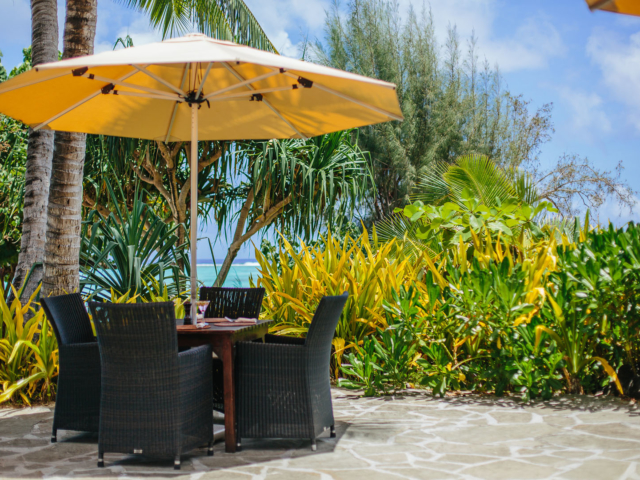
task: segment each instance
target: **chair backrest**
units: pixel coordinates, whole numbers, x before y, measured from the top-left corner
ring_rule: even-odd
[[[121,375],[126,376],[130,371],[139,370],[149,376],[156,370],[164,375],[169,369],[178,369],[177,351],[178,352],[174,304],[170,302],[130,304],[119,304],[90,302],[89,306],[92,312],[103,366],[118,368],[122,368]]]
[[[170,442],[177,443],[179,435],[179,370],[177,336],[174,304],[170,302],[130,304],[116,304],[91,302],[89,306],[93,314],[101,360],[102,386],[100,436],[118,435],[118,431],[127,430],[127,424],[138,424],[141,417],[148,419],[147,434],[151,431]],[[145,437],[144,431],[132,429],[128,434],[134,440]]]
[[[211,302],[205,314],[205,318],[222,318],[227,317],[235,319],[239,317],[254,318],[258,318],[261,310],[263,297],[265,292],[265,288],[233,288],[211,287],[201,287],[200,292],[200,300],[208,300]]]
[[[41,299],[41,304],[49,320],[53,327],[59,345],[68,345],[72,344],[94,342],[95,340],[89,317],[84,305],[83,299],[79,293],[74,293]]]
[[[331,346],[335,331],[349,294],[346,291],[343,295],[337,296],[326,296],[322,298],[317,308],[313,318],[305,341],[305,345],[309,350],[309,356],[313,361],[328,367],[330,358]]]

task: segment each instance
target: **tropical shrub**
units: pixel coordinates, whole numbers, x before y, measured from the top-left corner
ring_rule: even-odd
[[[307,330],[320,299],[327,295],[339,295],[348,290],[350,295],[337,328],[333,343],[337,354],[334,365],[335,374],[340,364],[342,352],[362,343],[366,336],[376,331],[378,326],[387,327],[382,301],[392,298],[392,290],[399,291],[401,286],[418,277],[422,269],[421,265],[397,252],[394,241],[379,245],[374,230],[372,240],[366,230],[360,237],[354,239],[347,235],[342,242],[329,233],[313,247],[301,243],[300,252],[285,239],[281,239],[282,249],[276,258],[268,257],[260,251],[256,251],[256,258],[260,266],[258,284],[266,289],[266,297],[262,306],[265,317],[277,319],[273,331],[283,334],[303,335]]]
[[[261,276],[257,282],[267,290],[264,315],[276,319],[275,332],[304,335],[321,296],[347,291],[351,294],[334,339],[333,375],[341,386],[362,390],[365,395],[384,394],[415,386],[427,387],[435,394],[443,395],[452,390],[516,394],[527,400],[537,397],[548,398],[557,392],[595,392],[606,388],[617,392],[628,387],[617,375],[625,370],[638,383],[639,322],[640,262],[640,230],[633,223],[623,229],[589,229],[588,218],[584,227],[573,232],[571,240],[547,223],[523,243],[521,235],[510,235],[485,223],[474,225],[467,221],[468,235],[461,235],[438,253],[406,249],[397,238],[382,243],[373,230],[371,239],[366,231],[358,238],[345,237],[342,241],[329,234],[313,246],[302,245],[300,252],[283,239],[276,260],[266,252],[257,252]],[[535,223],[534,210],[518,218],[522,205],[507,213],[520,221],[508,228],[522,228],[527,222]]]
[[[30,405],[33,400],[51,401],[55,396],[56,387],[55,380],[58,374],[58,350],[56,338],[42,309],[36,311],[34,299],[39,292],[39,287],[25,305],[20,304],[20,295],[14,291],[13,300],[9,306],[6,302],[4,294],[0,295],[0,314],[2,318],[2,336],[0,340],[0,385],[2,389],[0,395],[0,403],[20,400],[23,404]],[[29,310],[34,315],[25,323],[25,316]]]
[[[119,295],[129,294],[133,296],[138,295],[141,301],[153,297],[153,284],[157,286],[156,291],[161,292],[166,288],[169,295],[173,297],[184,291],[189,270],[189,264],[184,245],[178,244],[177,227],[166,224],[143,199],[143,191],[136,191],[131,211],[126,208],[120,208],[116,200],[115,193],[111,190],[115,211],[106,216],[93,209],[83,223],[83,230],[80,259],[81,273],[81,290],[93,297],[103,299],[108,298],[109,291],[113,290]]]

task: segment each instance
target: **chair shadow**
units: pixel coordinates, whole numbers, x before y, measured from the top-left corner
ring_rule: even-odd
[[[336,422],[336,438],[330,438],[328,430],[317,438],[317,450],[312,452],[310,440],[300,439],[243,439],[241,449],[235,453],[225,453],[224,439],[214,443],[214,456],[208,456],[205,447],[182,454],[181,470],[173,470],[173,459],[151,457],[143,455],[105,453],[105,468],[97,468],[97,434],[61,431],[57,442],[52,444],[31,454],[29,463],[40,464],[53,461],[60,469],[52,475],[58,478],[84,477],[113,478],[124,475],[175,478],[203,473],[220,471],[226,469],[264,464],[268,462],[331,453],[347,430],[349,424],[342,422]],[[2,468],[3,459],[0,455],[0,470],[4,470],[1,478],[24,478],[24,468],[31,469],[31,464],[21,465],[20,472],[10,472]],[[88,452],[82,451],[83,461],[78,463],[78,452],[70,448],[73,445],[95,445],[95,454],[90,454],[92,458],[88,460]],[[39,475],[34,471],[32,478],[40,478],[46,475]],[[51,476],[51,471],[45,476]]]

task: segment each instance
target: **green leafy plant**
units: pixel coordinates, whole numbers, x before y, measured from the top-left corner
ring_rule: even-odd
[[[56,340],[47,320],[43,310],[34,311],[34,300],[39,291],[39,287],[25,305],[20,304],[19,293],[14,290],[14,299],[9,306],[4,299],[4,295],[0,295],[0,313],[2,317],[2,338],[0,338],[0,384],[2,388],[0,395],[0,402],[15,401],[16,397],[20,398],[23,404],[30,405],[33,399],[52,400],[55,394],[55,386],[54,379],[58,373],[58,349]],[[24,321],[25,315],[30,309],[33,315],[28,321]]]
[[[356,347],[356,353],[352,352],[347,355],[348,363],[341,366],[340,370],[350,378],[339,378],[337,382],[337,386],[355,390],[364,390],[364,396],[373,396],[385,391],[385,386],[382,381],[383,368],[379,365],[379,361],[374,340],[368,337],[363,342],[362,347]]]
[[[548,335],[556,344],[566,363],[565,373],[568,391],[572,393],[584,393],[580,376],[586,368],[596,362],[602,365],[608,375],[615,383],[620,393],[624,393],[616,373],[607,360],[596,355],[596,349],[601,339],[603,325],[593,316],[590,307],[594,305],[589,296],[571,277],[568,272],[557,272],[553,279],[557,292],[549,296],[548,303],[543,310],[543,316],[550,320],[551,326],[541,325],[536,326],[536,348],[540,345],[544,334]]]
[[[185,290],[185,284],[189,269],[189,264],[184,245],[179,245],[176,233],[177,226],[168,226],[143,199],[143,191],[136,192],[131,211],[119,207],[115,193],[109,186],[116,212],[106,217],[95,210],[89,213],[87,220],[83,224],[83,232],[81,250],[81,287],[93,297],[105,298],[111,289],[121,295],[127,292],[140,296],[140,301],[149,297],[152,290],[149,286],[157,285],[160,292],[166,287],[170,296],[174,296]]]

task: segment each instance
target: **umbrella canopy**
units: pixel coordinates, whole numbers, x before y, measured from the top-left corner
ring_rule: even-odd
[[[600,10],[624,14],[640,16],[640,2],[637,0],[586,0],[591,11]]]
[[[182,38],[41,65],[0,84],[0,112],[19,120],[33,128],[137,138],[164,141],[191,141],[191,172],[197,171],[197,140],[235,140],[285,138],[304,138],[391,120],[403,120],[393,84],[211,38],[201,34],[192,34]],[[196,319],[197,279],[197,175],[190,175],[191,199],[191,281],[192,319]]]
[[[191,140],[191,116],[189,102],[200,103],[198,138],[204,140],[229,140],[285,138],[303,138],[395,119],[400,120],[402,116],[393,84],[207,37],[201,33],[161,42],[41,65],[0,85],[0,111],[33,127],[57,130],[167,141]]]

